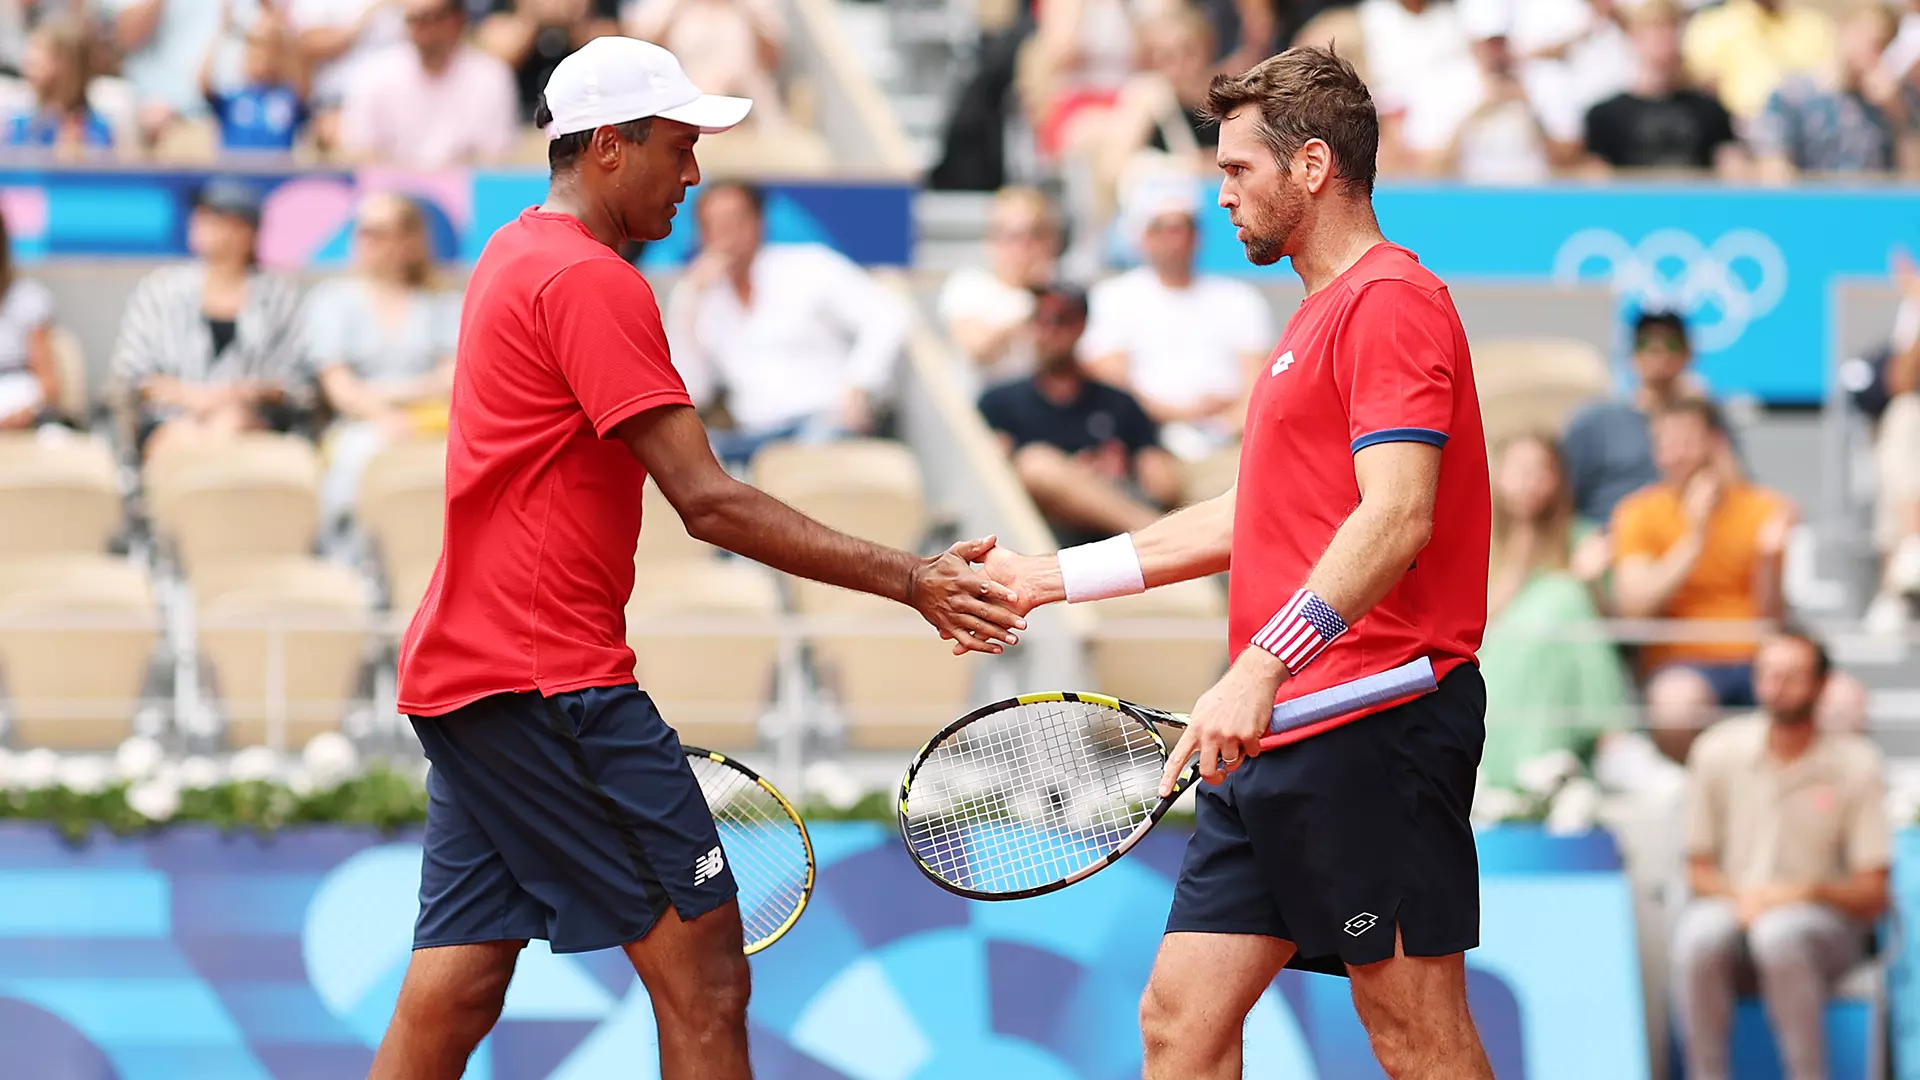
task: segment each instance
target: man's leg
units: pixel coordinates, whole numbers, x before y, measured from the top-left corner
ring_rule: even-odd
[[[1747,942],[1787,1080],[1823,1080],[1827,1077],[1823,1014],[1832,982],[1861,957],[1863,943],[1860,932],[1831,910],[1816,904],[1800,904],[1772,909],[1755,918],[1747,932]]]
[[[1743,935],[1732,901],[1716,898],[1694,900],[1682,914],[1675,929],[1671,955],[1671,992],[1689,1080],[1728,1080],[1730,1073],[1730,1041],[1737,979],[1741,969]]]
[[[658,1027],[662,1080],[750,1080],[746,1018],[750,981],[737,902],[731,901],[691,920],[683,920],[670,907],[643,938],[624,947],[648,991]]]
[[[1378,1061],[1392,1080],[1494,1080],[1491,1065],[1482,1046],[1467,1004],[1464,953],[1438,957],[1408,957],[1396,938],[1395,957],[1375,963],[1349,967],[1354,1002]]]
[[[1294,953],[1293,943],[1262,935],[1173,932],[1165,934],[1141,1003],[1140,1020],[1145,1052],[1144,1080],[1235,1080],[1242,1076],[1243,1027],[1249,1011]]]
[[[374,1060],[368,1080],[460,1080],[472,1052],[498,1018],[518,954],[526,941],[498,941],[420,949],[413,952],[392,1019]]]
[[[1146,527],[1160,517],[1162,512],[1132,498],[1123,489],[1051,446],[1035,443],[1023,447],[1013,455],[1013,465],[1019,478],[1045,517],[1113,535]]]

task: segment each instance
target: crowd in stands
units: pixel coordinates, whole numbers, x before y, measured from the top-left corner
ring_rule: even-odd
[[[789,124],[778,74],[786,32],[781,8],[766,0],[0,0],[0,148],[48,153],[61,160],[201,160],[223,154],[428,168],[539,157],[540,139],[524,134],[533,119],[538,93],[558,60],[594,36],[625,33],[661,42],[686,57],[689,73],[709,92],[753,96],[755,129]]]
[[[961,93],[934,186],[993,188],[1014,177],[977,162],[1000,163],[999,126],[982,124],[978,112],[1007,97],[1013,128],[1032,141],[1043,175],[1080,172],[1092,181],[1096,211],[1112,211],[1133,174],[1210,167],[1215,135],[1199,114],[1209,76],[1244,66],[1289,42],[1332,45],[1367,75],[1382,116],[1382,176],[1452,176],[1483,183],[1529,183],[1557,175],[1598,176],[1620,169],[1713,170],[1729,178],[1782,183],[1802,174],[1913,176],[1920,167],[1920,90],[1912,79],[1920,53],[1920,5],[1901,0],[1053,0],[1007,6],[1003,25],[985,27],[977,85]]]

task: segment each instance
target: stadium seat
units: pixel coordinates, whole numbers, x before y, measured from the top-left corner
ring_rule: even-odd
[[[1184,475],[1182,497],[1189,504],[1214,498],[1233,488],[1236,484],[1241,446],[1237,441],[1231,445],[1216,451],[1203,459],[1183,463]]]
[[[1224,627],[1225,604],[1219,584],[1203,579],[1157,588],[1132,596],[1111,598],[1091,605],[1099,620],[1089,642],[1093,684],[1112,696],[1148,706],[1184,712],[1219,679],[1227,664]]]
[[[103,439],[80,437],[48,439],[29,434],[0,436],[0,556],[103,551],[122,523],[123,509],[113,452]]]
[[[845,711],[847,744],[858,749],[902,750],[920,747],[932,733],[968,709],[976,660],[952,656],[951,646],[910,610],[880,597],[834,589],[831,609],[814,613],[822,623],[808,629],[813,659],[823,687]]]
[[[691,536],[687,531],[678,513],[650,478],[645,485],[641,533],[636,552],[636,559],[643,573],[649,564],[670,563],[691,559],[711,558],[715,553],[715,549]]]
[[[816,132],[793,125],[769,128],[748,124],[721,134],[702,137],[700,145],[700,160],[703,172],[714,177],[743,176],[747,177],[768,176],[790,177],[824,176],[834,171],[836,166],[830,145]]]
[[[14,745],[70,750],[94,750],[115,747],[128,737],[161,627],[146,569],[131,561],[99,554],[68,554],[0,560],[0,680]]]
[[[218,127],[213,121],[204,119],[182,119],[169,124],[160,132],[153,150],[155,160],[162,163],[190,165],[211,163],[220,156],[220,135]]]
[[[638,568],[635,591],[627,608],[627,637],[636,654],[638,681],[688,743],[715,749],[749,748],[759,742],[758,721],[773,690],[779,655],[779,597],[771,573],[758,565],[697,557],[691,560],[643,562]]]
[[[1577,409],[1612,392],[1613,380],[1604,355],[1584,341],[1549,339],[1533,340],[1495,340],[1474,344],[1472,352],[1476,385],[1479,394],[1486,437],[1490,446],[1496,446],[1510,437],[1533,431],[1559,433]]]
[[[322,731],[337,729],[342,716],[357,703],[357,688],[373,635],[372,614],[364,580],[350,568],[318,559],[285,557],[209,564],[195,570],[192,580],[201,653],[207,662],[210,696],[220,702],[226,721],[226,741],[229,746],[270,744],[271,726],[276,713],[284,720],[284,748],[297,748]],[[272,629],[275,621],[285,621],[285,629]]]
[[[776,443],[765,448],[752,460],[753,481],[757,486],[806,514],[842,532],[900,549],[915,550],[926,531],[927,511],[918,463],[905,445],[885,440],[855,440],[828,444]],[[821,594],[842,591],[813,582],[793,582],[797,608],[810,611],[834,601],[811,599]]]
[[[191,573],[195,567],[226,560],[309,553],[317,531],[319,462],[311,442],[291,436],[256,434],[213,445],[176,448],[148,461],[145,471],[145,486],[156,531],[170,542],[177,562]]]
[[[393,612],[412,612],[422,598],[440,553],[444,526],[445,500],[445,442],[424,440],[396,443],[382,450],[366,467],[357,494],[358,520],[378,552]]]

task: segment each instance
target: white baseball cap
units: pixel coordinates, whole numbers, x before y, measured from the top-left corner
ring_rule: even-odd
[[[752,99],[704,94],[691,82],[674,54],[659,45],[630,37],[608,36],[594,39],[564,58],[554,69],[545,88],[545,101],[554,118],[545,130],[550,140],[581,131],[655,116],[696,126],[703,133],[717,133],[734,127],[746,117],[752,105]]]

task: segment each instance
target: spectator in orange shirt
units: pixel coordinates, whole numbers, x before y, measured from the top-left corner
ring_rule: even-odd
[[[1782,495],[1746,482],[1733,465],[1723,419],[1710,401],[1685,399],[1667,404],[1652,420],[1654,458],[1662,479],[1621,501],[1612,518],[1615,602],[1622,617],[1698,620],[1774,620],[1782,615],[1781,557],[1796,511]],[[1646,676],[1646,701],[1653,730],[1692,734],[1711,719],[1712,709],[1753,706],[1752,661],[1758,645],[1750,639],[1648,645],[1641,652],[1641,670]]]

